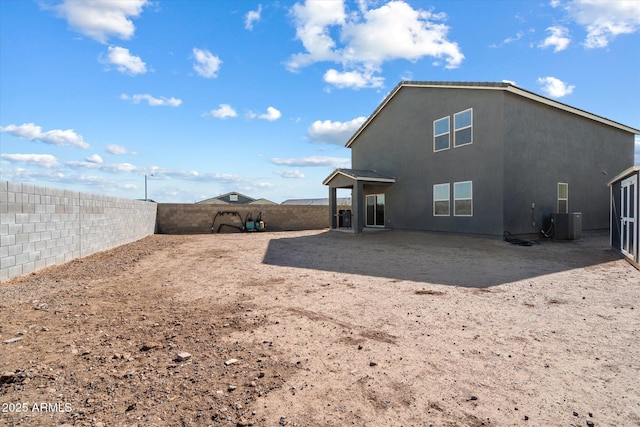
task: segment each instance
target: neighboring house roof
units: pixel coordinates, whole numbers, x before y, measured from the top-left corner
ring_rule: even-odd
[[[448,82],[426,81],[401,81],[390,93],[347,142],[345,147],[350,147],[360,134],[396,94],[404,87],[435,88],[456,88],[469,89],[492,90],[499,90],[515,94],[586,118],[620,129],[635,134],[640,134],[640,130],[627,126],[611,120],[568,105],[537,94],[533,92],[520,88],[510,83],[502,82]]]
[[[264,198],[260,198],[250,202],[248,204],[256,205],[261,204],[274,204],[272,205],[278,204]]]
[[[340,174],[357,181],[381,182],[382,183],[396,183],[396,178],[391,176],[379,173],[375,171],[362,170],[352,169],[348,169],[338,168],[329,176],[323,181],[323,185],[327,185],[334,177]]]
[[[228,202],[221,200],[217,198],[210,198],[205,200],[194,202],[197,204],[229,204]]]
[[[229,205],[238,204],[277,204],[275,203],[263,198],[259,199],[255,199],[238,192],[230,192],[225,194],[211,198],[196,202],[196,204],[231,204]]]
[[[288,199],[281,203],[283,205],[318,205],[322,206],[324,205],[329,206],[329,198],[317,198],[315,199]],[[346,206],[352,204],[351,198],[337,198],[337,205],[342,206]]]

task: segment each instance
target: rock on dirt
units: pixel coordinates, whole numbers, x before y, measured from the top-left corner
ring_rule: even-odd
[[[179,352],[181,353],[177,353],[176,358],[175,360],[179,362],[185,361],[191,358],[192,356],[190,353],[186,352]]]

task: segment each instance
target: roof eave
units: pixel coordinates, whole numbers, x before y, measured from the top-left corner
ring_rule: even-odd
[[[631,127],[606,118],[569,105],[537,94],[513,85],[508,85],[504,90],[536,101],[546,105],[566,111],[616,128],[636,135],[640,134],[640,130]]]
[[[435,83],[422,82],[402,81],[396,86],[346,143],[345,146],[349,148],[364,130],[396,94],[403,87],[413,87],[426,88],[430,87],[443,88],[460,88],[467,89],[498,90],[506,91],[541,103],[556,108],[614,127],[636,135],[640,135],[640,130],[588,112],[534,93],[511,84],[498,85],[494,86],[487,84],[466,85],[458,82],[446,83],[439,84]]]
[[[609,186],[611,186],[616,182],[621,180],[635,173],[640,172],[640,165],[635,165],[625,170],[616,176],[610,181],[608,183]]]
[[[386,105],[404,85],[404,82],[400,82],[387,96],[383,101],[367,119],[347,142],[345,146],[348,148],[352,145],[361,133],[368,125]]]

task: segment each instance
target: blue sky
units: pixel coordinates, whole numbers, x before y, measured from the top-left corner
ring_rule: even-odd
[[[328,197],[321,183],[336,167],[350,167],[350,152],[343,144],[400,80],[505,81],[635,128],[640,128],[640,1],[366,1],[158,1],[1,0],[0,9],[0,179],[126,198],[144,198],[146,176],[149,197],[160,202],[192,202],[234,191],[280,203],[286,199]],[[636,163],[640,163],[640,139],[636,138]]]

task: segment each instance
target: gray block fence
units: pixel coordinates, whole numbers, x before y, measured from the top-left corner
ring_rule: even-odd
[[[218,211],[231,210],[239,212],[244,220],[250,212],[254,218],[261,212],[267,231],[321,229],[329,227],[328,206],[298,205],[236,205],[228,206],[197,204],[163,204],[105,196],[4,181],[0,181],[0,282],[50,266],[133,242],[154,233],[176,234],[195,233],[211,233],[213,218]],[[228,216],[220,220],[233,223],[232,217]],[[233,227],[223,227],[223,231],[234,231]]]
[[[0,180],[0,282],[17,276],[30,273],[39,269],[112,248],[138,240],[155,232],[157,204],[149,202],[132,200],[10,182]]]

